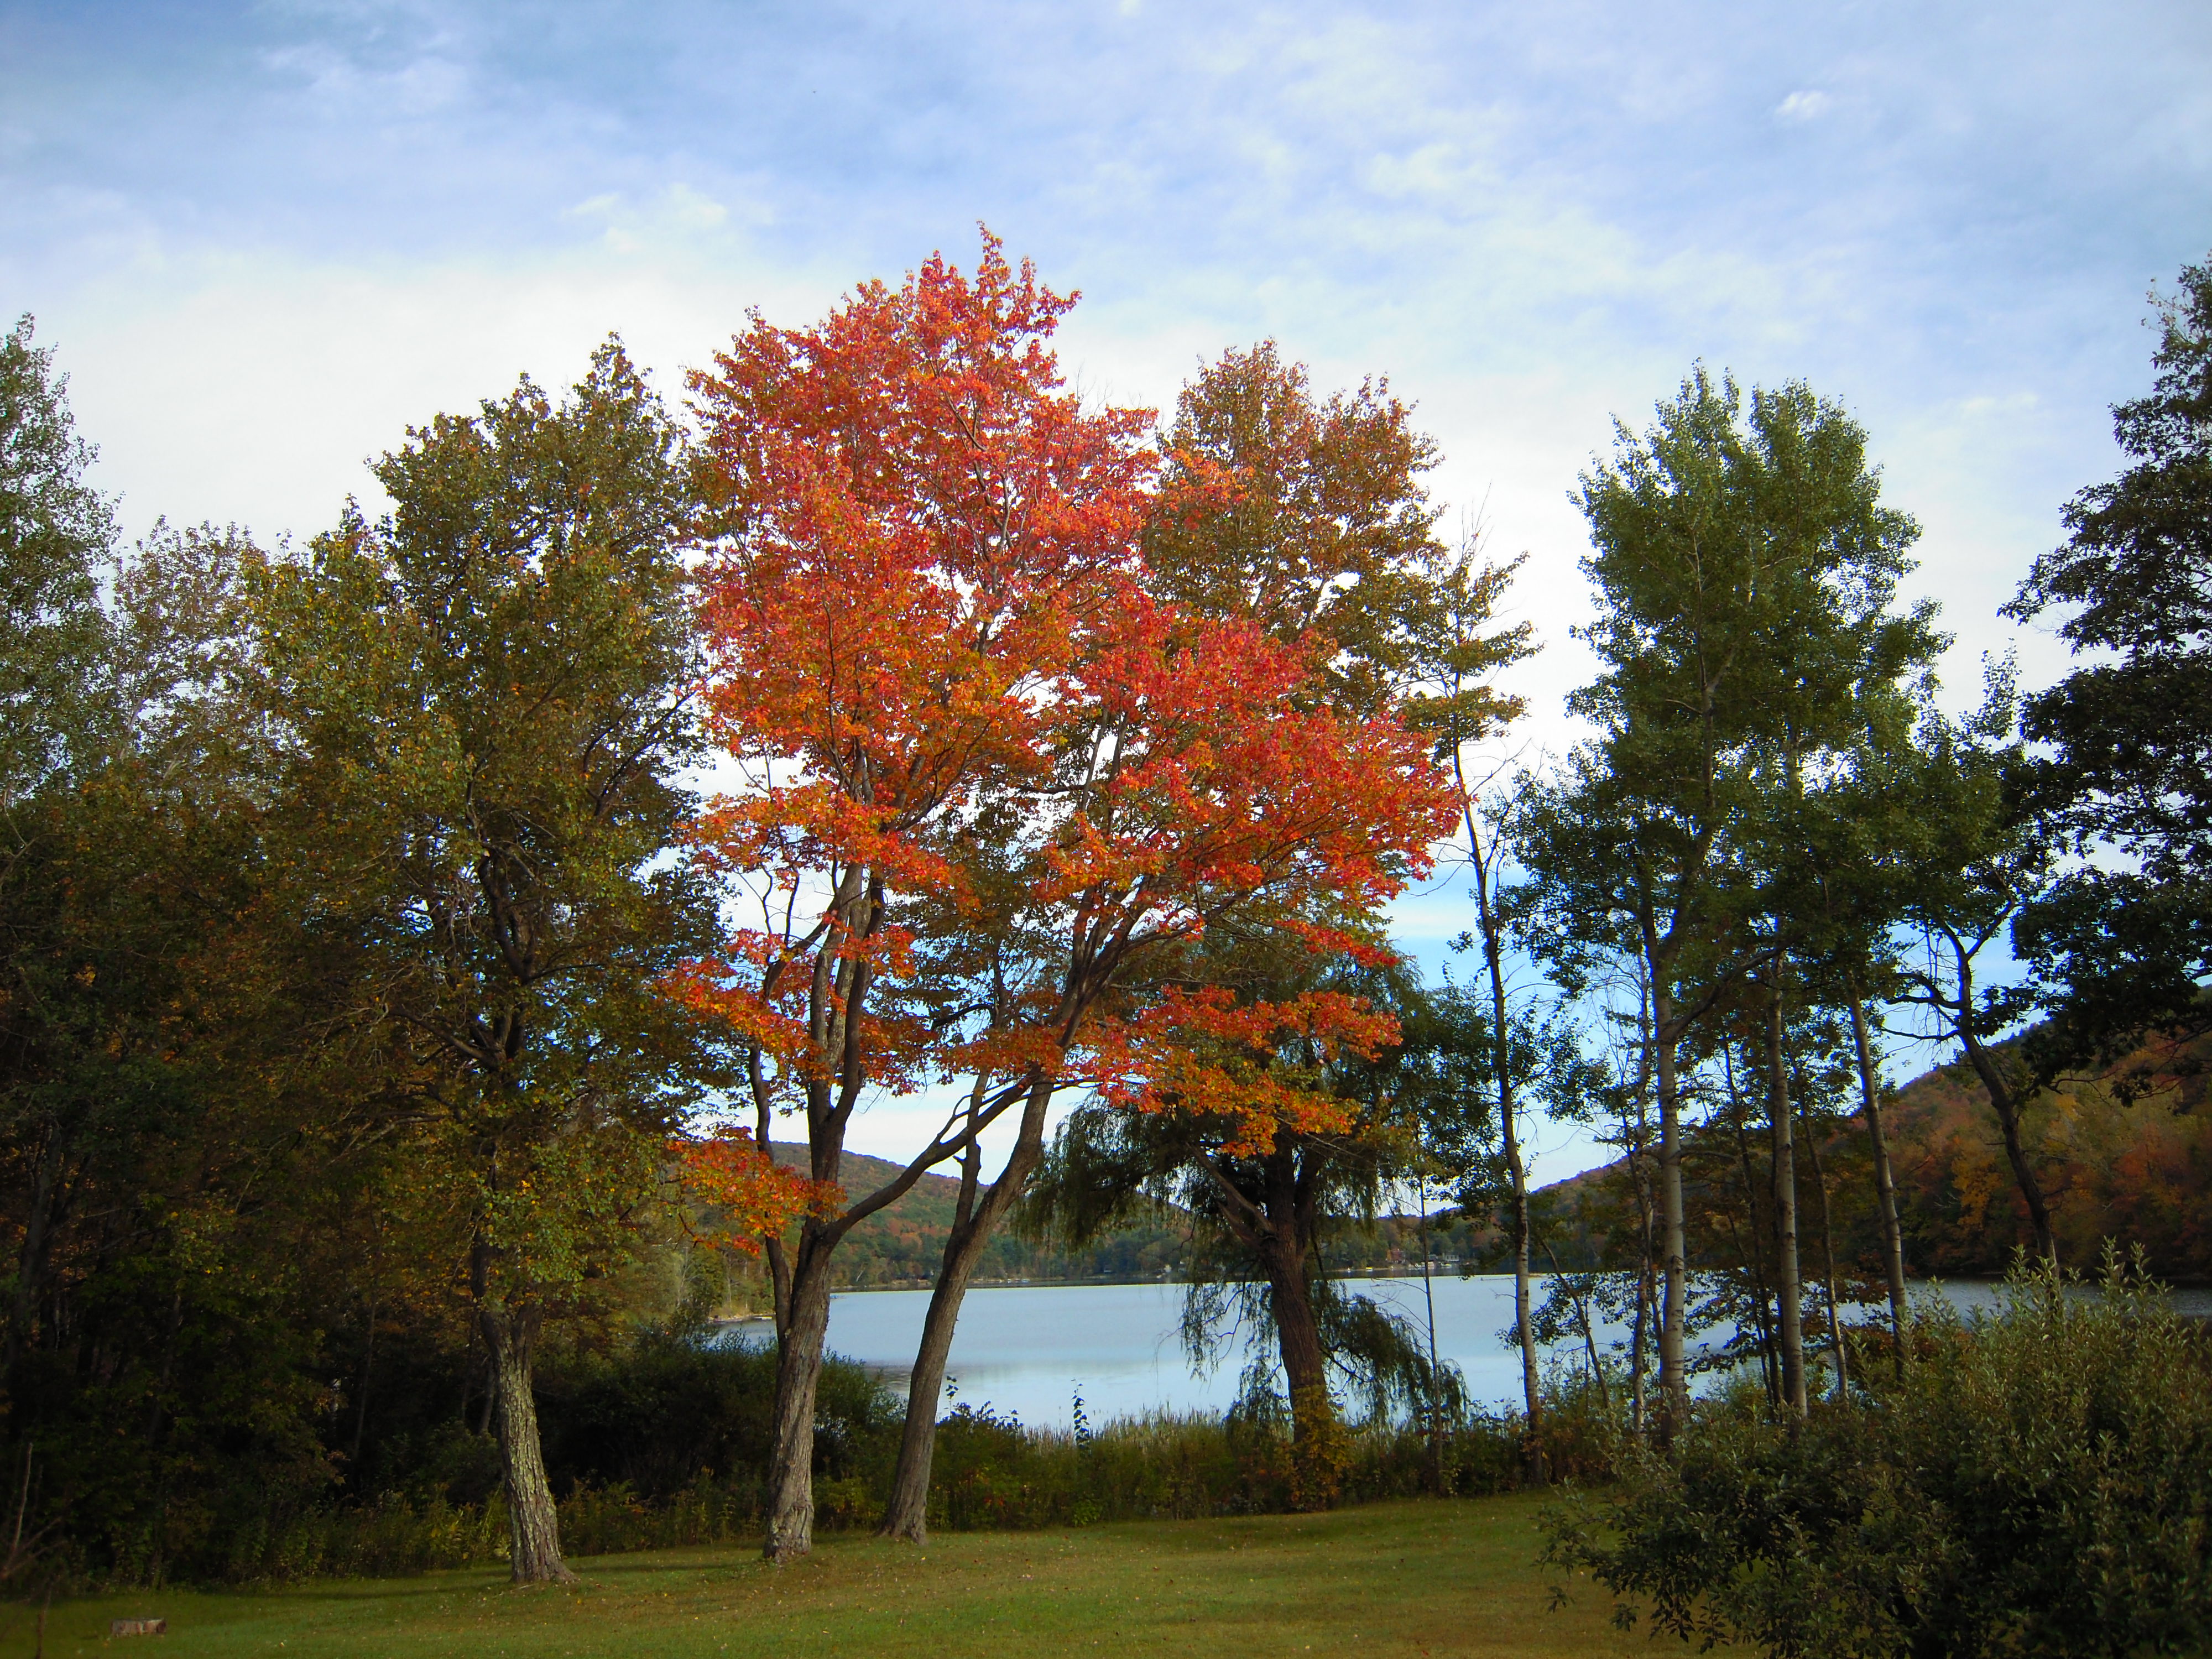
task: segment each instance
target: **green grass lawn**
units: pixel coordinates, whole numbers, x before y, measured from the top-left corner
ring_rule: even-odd
[[[269,1592],[127,1594],[57,1604],[47,1619],[46,1652],[56,1658],[112,1650],[111,1618],[166,1617],[167,1637],[119,1638],[123,1651],[165,1656],[769,1656],[935,1659],[1127,1652],[1226,1659],[1245,1655],[1595,1656],[1655,1651],[1644,1638],[1615,1633],[1603,1592],[1579,1585],[1565,1611],[1549,1611],[1550,1577],[1535,1565],[1537,1497],[1395,1503],[1316,1516],[1109,1525],[1059,1532],[948,1535],[922,1552],[860,1536],[825,1539],[808,1561],[776,1571],[741,1549],[688,1550],[581,1559],[579,1588],[518,1590],[482,1569],[386,1581],[336,1581]],[[0,1607],[0,1655],[30,1654],[35,1609]]]

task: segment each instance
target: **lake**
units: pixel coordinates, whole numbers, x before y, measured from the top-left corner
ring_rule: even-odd
[[[1078,1392],[1093,1423],[1152,1410],[1221,1412],[1233,1402],[1243,1360],[1236,1346],[1212,1372],[1194,1375],[1180,1345],[1181,1284],[1065,1285],[975,1289],[966,1297],[947,1369],[958,1401],[1017,1415],[1026,1424],[1068,1427]],[[1510,1276],[1442,1274],[1433,1279],[1438,1356],[1460,1366],[1474,1401],[1495,1406],[1517,1401],[1522,1393],[1518,1355],[1498,1340],[1513,1319]],[[832,1297],[829,1347],[903,1383],[918,1340],[930,1292],[916,1291],[849,1291]],[[1425,1328],[1422,1280],[1417,1276],[1347,1280],[1346,1291],[1370,1296]],[[1996,1287],[1969,1281],[1914,1287],[1940,1292],[1963,1308],[1994,1305]],[[2212,1291],[2190,1291],[2175,1294],[2184,1312],[2212,1314]],[[764,1324],[738,1328],[744,1340],[765,1337]],[[1601,1326],[1601,1346],[1626,1330]]]

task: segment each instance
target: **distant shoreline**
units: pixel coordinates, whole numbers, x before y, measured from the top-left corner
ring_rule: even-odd
[[[1180,1285],[1189,1282],[1177,1276],[1159,1274],[1106,1274],[1079,1277],[993,1279],[971,1280],[970,1290],[1018,1288],[1074,1288],[1137,1285]],[[2168,1285],[2182,1317],[2212,1322],[2212,1285],[2186,1281]],[[1338,1269],[1332,1276],[1339,1279],[1418,1279],[1424,1277],[1418,1265]],[[851,1295],[932,1290],[933,1279],[915,1279],[835,1288],[833,1295]],[[2004,1282],[2001,1277],[1962,1275],[1908,1279],[1911,1288],[1931,1288],[1940,1285],[1969,1285],[1993,1289]],[[1434,1263],[1432,1277],[1509,1279],[1509,1273],[1459,1273],[1456,1261]],[[772,1323],[772,1315],[757,1314],[708,1322],[719,1328]],[[2082,1285],[2083,1290],[2094,1289],[2094,1283]],[[1540,1284],[1547,1275],[1534,1276]],[[1878,1306],[1878,1302],[1856,1305]]]

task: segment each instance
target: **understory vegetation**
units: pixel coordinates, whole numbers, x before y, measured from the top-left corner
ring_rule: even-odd
[[[1931,1298],[1920,1304],[1901,1362],[1874,1349],[1850,1386],[1816,1400],[1802,1420],[1772,1413],[1765,1391],[1746,1382],[1702,1403],[1672,1446],[1624,1446],[1613,1486],[1554,1509],[1547,1518],[1551,1562],[1589,1575],[1619,1597],[1620,1620],[1696,1643],[1743,1642],[1780,1659],[1895,1656],[2058,1659],[2196,1652],[2212,1637],[2212,1343],[2202,1325],[2177,1316],[2139,1268],[2111,1254],[2094,1297],[2046,1268],[2017,1271],[1995,1313],[1963,1319]]]
[[[540,1370],[538,1400],[545,1460],[565,1547],[585,1556],[759,1540],[764,1522],[775,1353],[692,1328],[650,1332],[619,1352],[554,1357]],[[41,1564],[40,1589],[80,1594],[103,1584],[284,1582],[357,1575],[385,1577],[507,1561],[509,1537],[495,1438],[464,1423],[403,1420],[365,1450],[358,1495],[273,1490],[227,1505],[171,1500],[157,1540],[125,1510],[106,1535],[87,1526]],[[928,1512],[932,1529],[967,1532],[1284,1513],[1300,1508],[1287,1402],[1260,1392],[1224,1415],[1159,1413],[1091,1425],[1080,1405],[1073,1429],[1026,1425],[984,1402],[957,1404],[941,1419]],[[1386,1418],[1346,1425],[1338,1447],[1340,1496],[1350,1503],[1420,1495],[1486,1496],[1519,1486],[1522,1427],[1516,1415],[1472,1413],[1431,1429]],[[905,1401],[866,1368],[833,1356],[825,1364],[817,1408],[813,1492],[817,1527],[827,1533],[873,1529],[881,1514],[900,1443]],[[1562,1472],[1602,1479],[1622,1434],[1583,1376],[1559,1367],[1552,1374],[1555,1451]]]

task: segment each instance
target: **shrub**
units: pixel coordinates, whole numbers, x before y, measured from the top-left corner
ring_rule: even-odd
[[[2051,1277],[2016,1270],[1996,1314],[1966,1321],[1942,1308],[1922,1309],[1916,1355],[1901,1379],[1876,1366],[1850,1401],[1819,1406],[1802,1425],[1772,1419],[1748,1391],[1708,1404],[1670,1451],[1626,1454],[1621,1484],[1606,1503],[1570,1505],[1547,1517],[1552,1561],[1589,1571],[1619,1597],[1624,1626],[1642,1611],[1657,1629],[1703,1643],[1740,1639],[1776,1656],[1981,1656],[2060,1659],[2188,1651],[2212,1637],[2212,1359],[2203,1334],[2175,1316],[2141,1272],[2109,1257],[2100,1295],[2081,1298]]]

